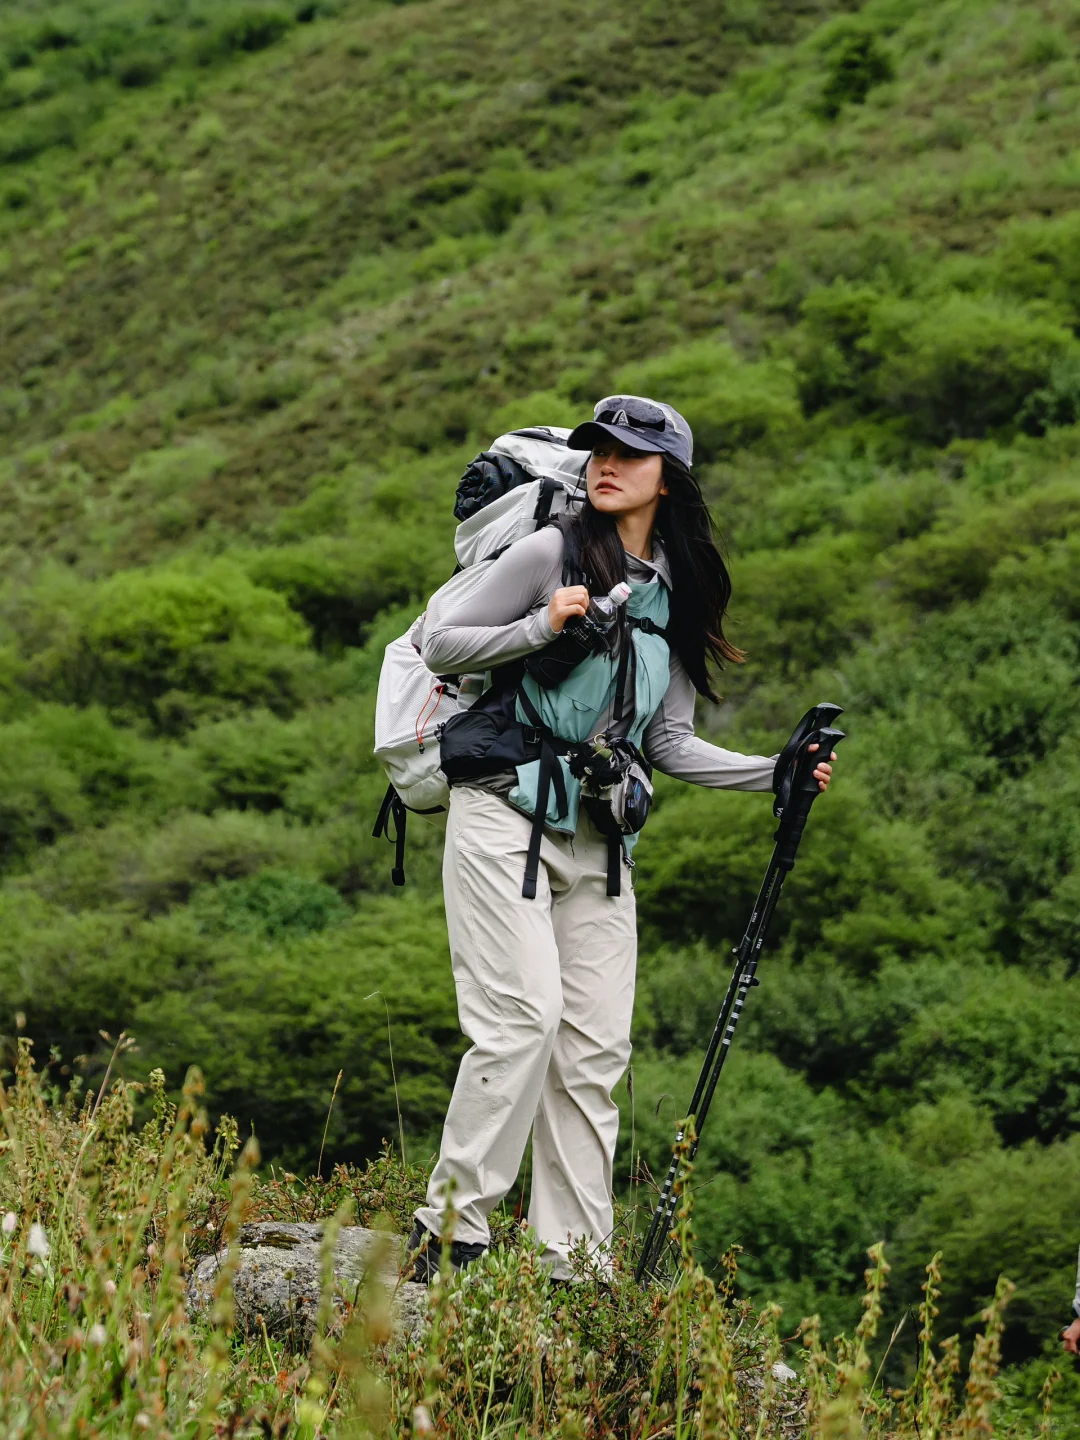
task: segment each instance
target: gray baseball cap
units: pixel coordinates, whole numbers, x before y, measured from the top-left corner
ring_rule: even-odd
[[[645,452],[667,454],[689,468],[692,464],[693,440],[691,429],[684,417],[668,405],[643,397],[628,395],[613,395],[599,401],[595,407],[593,420],[578,425],[568,437],[567,444],[570,449],[591,450],[606,438],[613,438],[632,449]]]

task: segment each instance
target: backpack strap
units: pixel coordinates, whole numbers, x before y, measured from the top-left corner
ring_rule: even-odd
[[[563,536],[564,546],[562,584],[566,586],[587,585],[587,578],[581,562],[577,528],[573,523],[573,516],[564,511],[550,522],[558,528]]]
[[[624,633],[616,674],[616,684],[612,709],[612,718],[618,724],[624,719],[627,683],[632,665],[636,674],[636,657],[635,648],[628,633]]]
[[[625,841],[620,837],[609,835],[607,839],[608,853],[607,884],[607,897],[618,898],[621,894],[621,876],[623,863],[626,859]]]
[[[522,686],[517,695],[531,727],[540,739],[540,751],[536,803],[531,829],[522,888],[522,898],[536,899],[539,868],[539,858],[551,787],[555,789],[558,819],[565,817],[570,809],[563,772],[553,742],[554,738],[544,725],[539,713]]]
[[[669,629],[659,626],[649,617],[628,616],[628,622],[629,626],[644,633],[657,635],[670,645],[671,643]]]
[[[405,886],[404,860],[407,820],[407,810],[392,783],[387,789],[380,807],[372,834],[375,839],[385,837],[395,844],[395,862],[391,872],[392,883],[398,887]],[[391,820],[393,824],[393,832],[391,835]]]
[[[545,477],[541,481],[539,493],[534,513],[534,520],[537,529],[547,525],[549,521],[554,497],[560,487],[557,481],[549,477]]]

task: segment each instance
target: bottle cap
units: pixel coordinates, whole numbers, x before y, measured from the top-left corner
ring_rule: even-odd
[[[625,582],[618,582],[609,592],[608,598],[617,606],[624,604],[630,597],[631,593],[631,586]]]

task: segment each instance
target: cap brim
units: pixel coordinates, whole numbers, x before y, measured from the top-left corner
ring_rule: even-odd
[[[667,447],[662,443],[649,440],[638,431],[597,421],[589,421],[581,424],[572,431],[566,442],[568,448],[578,450],[591,450],[606,438],[614,438],[629,449],[644,453],[667,453]]]

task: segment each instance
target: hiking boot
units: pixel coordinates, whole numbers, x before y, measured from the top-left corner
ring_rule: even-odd
[[[402,1278],[421,1284],[429,1284],[440,1272],[442,1246],[439,1238],[417,1220],[408,1241],[406,1267]],[[458,1271],[481,1257],[487,1248],[484,1244],[454,1241],[450,1245],[450,1259],[452,1270]]]

